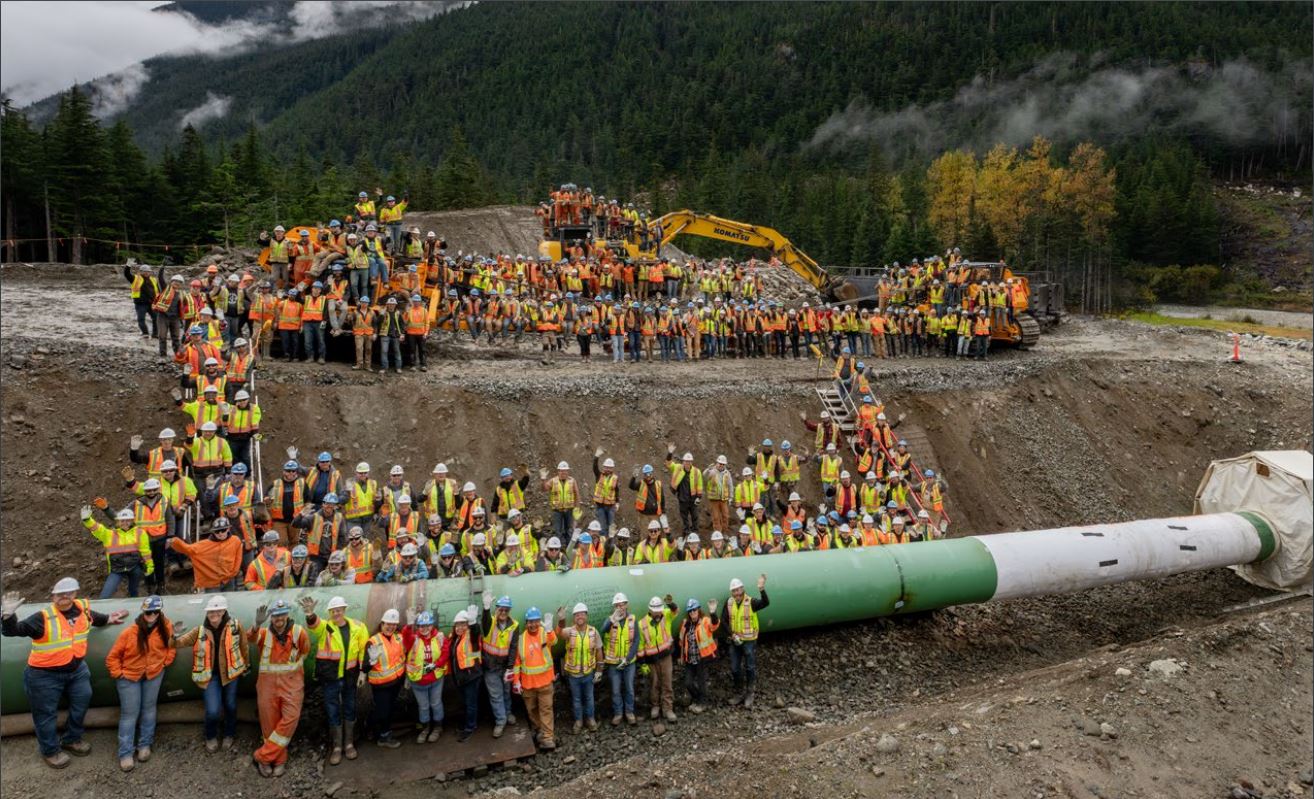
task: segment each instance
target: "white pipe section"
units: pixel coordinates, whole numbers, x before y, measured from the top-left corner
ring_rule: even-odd
[[[1253,562],[1261,553],[1262,542],[1253,524],[1235,512],[1099,525],[977,536],[993,557],[997,573],[995,600],[1046,594],[1069,593],[1113,583],[1154,578],[1186,572]]]

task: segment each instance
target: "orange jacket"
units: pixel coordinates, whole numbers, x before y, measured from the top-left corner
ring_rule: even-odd
[[[231,534],[222,542],[211,539],[204,539],[193,544],[189,544],[176,537],[171,540],[171,547],[189,557],[192,562],[195,586],[200,589],[213,588],[237,576],[240,572],[243,548],[241,538]]]
[[[106,659],[106,666],[111,677],[116,679],[123,678],[133,681],[152,679],[158,675],[174,661],[176,650],[169,647],[167,641],[172,635],[172,624],[162,619],[165,635],[163,639],[155,629],[150,632],[145,653],[141,653],[138,641],[139,627],[134,623],[125,627],[112,647]]]

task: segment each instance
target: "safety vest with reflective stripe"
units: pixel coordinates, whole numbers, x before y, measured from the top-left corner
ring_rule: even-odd
[[[617,664],[628,655],[631,643],[635,640],[637,625],[636,617],[632,614],[627,614],[626,618],[619,624],[613,623],[609,629],[604,649],[605,662],[609,664]]]
[[[673,643],[670,625],[675,613],[668,607],[663,607],[662,615],[655,621],[651,613],[646,614],[638,623],[639,646],[638,654],[643,657],[653,657],[665,654],[670,651]]]
[[[279,478],[273,485],[273,489],[269,498],[268,507],[270,518],[275,521],[291,521],[291,519],[284,519],[283,514],[284,503],[286,492],[290,489],[292,493],[291,504],[294,515],[303,504],[304,486],[302,479],[296,479],[290,482]]]
[[[310,295],[305,298],[301,316],[301,321],[305,322],[322,321],[324,313],[327,297],[322,295],[318,296]]]
[[[442,507],[438,507],[439,497],[439,480],[430,480],[424,488],[425,496],[424,509],[427,515],[436,514],[449,521],[455,513],[456,481],[449,478],[443,478],[441,483],[443,487],[442,496],[443,503]]]
[[[756,477],[745,480],[736,485],[734,491],[734,499],[737,506],[744,508],[750,508],[760,501],[761,493],[761,483]]]
[[[457,667],[462,670],[471,669],[482,662],[482,656],[480,651],[474,649],[471,644],[471,637],[468,631],[458,637],[454,650]]]
[[[302,660],[305,654],[297,650],[297,643],[305,632],[302,627],[293,623],[290,627],[289,634],[290,647],[287,653],[287,659],[282,662],[272,662],[273,645],[275,640],[275,635],[271,628],[261,628],[258,634],[263,640],[259,662],[259,674],[288,673],[302,671]]]
[[[338,678],[342,678],[348,670],[357,668],[363,658],[369,636],[366,626],[358,620],[346,618],[349,640],[344,644],[339,627],[329,619],[317,616],[316,624],[310,628],[310,633],[320,637],[316,653],[317,660],[338,661]]]
[[[261,553],[251,560],[251,565],[255,570],[255,581],[247,580],[246,585],[247,590],[260,590],[267,587],[274,574],[280,572],[286,567],[290,565],[290,553],[285,549],[279,546],[272,564]]]
[[[287,264],[289,259],[289,250],[290,240],[285,239],[271,239],[268,246],[269,250],[268,262]]]
[[[57,668],[69,664],[76,658],[86,658],[87,643],[91,622],[89,601],[80,598],[75,604],[81,611],[78,617],[71,621],[52,604],[41,611],[44,629],[42,637],[32,640],[27,665],[38,668]]]
[[[618,476],[613,473],[599,475],[595,484],[593,494],[593,502],[598,505],[614,505],[617,501],[617,494]]]
[[[523,688],[530,689],[552,684],[554,677],[551,647],[556,643],[557,637],[554,631],[540,625],[536,633],[524,633],[520,636],[517,647],[517,657],[515,666]]]
[[[369,683],[373,685],[382,685],[392,681],[401,675],[405,666],[405,654],[403,650],[403,641],[400,633],[395,633],[391,636],[387,636],[380,632],[369,638],[369,644],[378,646],[381,651],[381,657],[372,663],[368,678]]]
[[[507,515],[511,509],[524,510],[526,506],[523,493],[518,482],[513,481],[507,486],[499,483],[495,490],[499,501],[499,513],[503,516]]]
[[[235,619],[230,618],[223,630],[220,645],[225,661],[220,673],[226,673],[235,677],[246,672],[246,647],[239,624]],[[205,688],[210,682],[213,676],[214,666],[209,627],[204,626],[199,630],[193,649],[192,679],[198,687]]]
[[[405,327],[407,335],[425,335],[428,331],[428,313],[427,309],[420,305],[413,304],[407,308],[404,315],[405,319]]]
[[[570,477],[563,479],[555,476],[549,483],[549,489],[550,505],[553,510],[569,510],[576,506],[578,495],[576,481]]]
[[[738,636],[741,640],[748,641],[756,640],[759,632],[759,626],[757,614],[752,609],[751,599],[745,594],[741,602],[737,602],[732,596],[728,601],[728,612],[732,633]]]
[[[239,435],[250,434],[258,428],[261,416],[259,405],[250,405],[245,409],[235,406],[231,408],[226,427],[229,435]]]
[[[820,470],[820,478],[823,483],[832,483],[838,481],[842,463],[841,457],[837,456],[822,455]]]
[[[345,548],[346,558],[346,566],[355,571],[355,582],[359,584],[373,582],[374,573],[373,548],[373,543],[365,540],[359,551],[350,545]]]
[[[778,455],[779,473],[779,478],[781,482],[790,483],[795,483],[799,481],[801,476],[800,463],[797,455]]]
[[[435,631],[434,635],[427,639],[416,637],[406,658],[406,677],[413,682],[417,682],[424,678],[427,673],[425,667],[431,663],[436,663],[445,644],[445,639],[442,631]],[[434,669],[432,673],[437,680],[445,676],[447,669],[443,667]]]
[[[495,622],[492,630],[483,637],[481,644],[482,651],[492,657],[507,657],[510,653],[510,642],[518,627],[518,623],[511,619],[509,625],[499,628]]]
[[[347,519],[357,519],[372,515],[374,511],[375,498],[378,490],[376,482],[371,479],[362,484],[359,480],[354,481],[348,490],[348,496],[346,505],[344,509],[344,514]]]
[[[337,539],[341,534],[342,523],[336,513],[330,518],[326,518],[322,513],[316,513],[306,534],[305,541],[309,555],[317,556],[323,553],[330,553],[342,542],[337,540],[331,540],[327,542],[328,546],[324,546],[326,534],[330,539]],[[327,524],[329,530],[325,530]]]
[[[176,464],[180,464],[184,454],[182,450],[176,447],[172,449],[166,454],[162,447],[156,447],[149,451],[146,468],[149,477],[154,477],[159,478],[161,470],[160,465],[167,460],[174,460]]]
[[[157,279],[153,275],[144,277],[140,274],[134,276],[131,286],[131,298],[135,300],[140,299],[141,295],[141,289],[144,283],[148,281],[154,289],[154,293],[157,297],[159,293],[159,284]]]
[[[647,481],[640,481],[635,500],[635,511],[644,512],[647,503],[650,484],[655,498],[654,498],[656,513],[660,514],[663,510],[663,497],[662,484],[657,480],[653,480],[651,484]]]
[[[219,490],[218,505],[222,509],[226,500],[229,496],[235,496],[238,500],[238,507],[244,510],[248,510],[252,508],[254,495],[254,489],[251,483],[244,483],[239,489],[235,490],[230,482],[221,483]]]
[[[194,440],[192,450],[192,464],[194,468],[203,469],[224,466],[231,462],[232,457],[230,448],[226,440],[216,435],[209,439],[200,436]]]
[[[147,534],[152,538],[158,538],[164,536],[168,530],[165,518],[165,511],[168,506],[162,496],[152,507],[140,499],[134,502],[134,523],[138,532]]]
[[[591,674],[596,670],[597,662],[593,645],[597,638],[596,630],[590,626],[581,632],[573,628],[568,628],[573,631],[567,643],[564,658],[563,667],[566,673],[575,676]]]
[[[290,299],[280,302],[277,319],[277,330],[300,330],[302,326],[303,308],[301,303]]]

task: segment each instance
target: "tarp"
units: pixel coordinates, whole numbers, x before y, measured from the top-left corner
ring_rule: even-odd
[[[1261,513],[1273,523],[1279,546],[1275,554],[1262,563],[1233,566],[1234,571],[1251,583],[1275,590],[1310,592],[1314,557],[1314,455],[1306,451],[1256,451],[1236,458],[1214,461],[1206,472],[1196,494],[1195,513],[1208,513],[1251,510]]]

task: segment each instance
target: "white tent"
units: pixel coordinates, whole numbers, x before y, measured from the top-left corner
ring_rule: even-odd
[[[1242,577],[1251,583],[1275,590],[1310,592],[1314,556],[1314,456],[1309,451],[1292,450],[1288,451],[1257,451],[1235,458],[1213,461],[1196,492],[1195,513],[1210,513],[1249,510],[1260,512],[1272,522],[1278,541],[1278,551],[1264,562],[1231,567]]]

